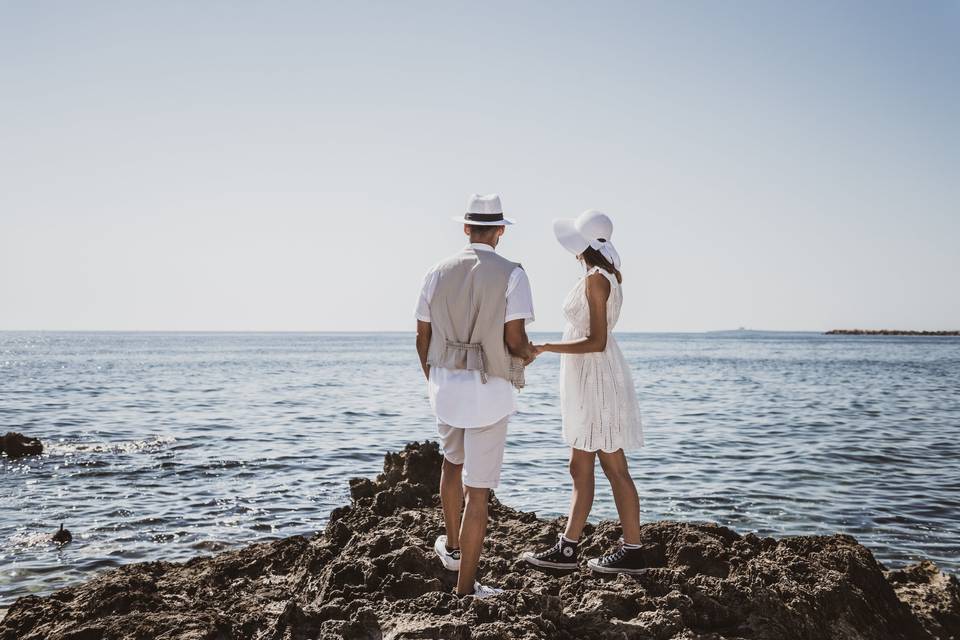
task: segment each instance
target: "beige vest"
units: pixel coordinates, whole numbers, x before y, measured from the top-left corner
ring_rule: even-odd
[[[438,281],[429,304],[432,332],[427,361],[430,365],[442,368],[480,371],[482,380],[485,384],[488,375],[507,379],[518,389],[524,386],[523,361],[509,354],[504,339],[507,287],[511,273],[519,264],[508,260],[491,251],[475,250],[468,246],[461,252],[445,260],[437,267]]]

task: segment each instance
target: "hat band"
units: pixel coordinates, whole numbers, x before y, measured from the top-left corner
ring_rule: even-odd
[[[502,213],[485,214],[481,213],[468,213],[465,214],[465,219],[467,220],[479,222],[490,222],[501,221],[504,219]]]

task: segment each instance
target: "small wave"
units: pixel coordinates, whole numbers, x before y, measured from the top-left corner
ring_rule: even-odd
[[[176,442],[176,439],[170,436],[157,436],[153,438],[123,442],[55,442],[45,445],[47,454],[65,456],[69,455],[93,453],[103,453],[126,454],[160,449]]]
[[[52,544],[51,539],[51,534],[47,533],[33,532],[29,533],[25,532],[17,532],[10,536],[9,541],[9,546],[16,548],[44,546],[48,546]]]

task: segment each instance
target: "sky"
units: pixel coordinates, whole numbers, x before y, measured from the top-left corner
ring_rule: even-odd
[[[849,327],[960,330],[960,2],[380,2],[0,2],[0,330],[411,330],[422,276],[431,265],[465,245],[462,227],[449,218],[463,213],[470,193],[500,192],[507,215],[519,221],[503,236],[500,253],[523,263],[531,281],[537,317],[531,330],[562,330],[561,302],[581,270],[552,237],[551,220],[594,208],[608,213],[616,224],[612,239],[623,259],[625,300],[618,331],[697,331],[727,329],[814,330]]]

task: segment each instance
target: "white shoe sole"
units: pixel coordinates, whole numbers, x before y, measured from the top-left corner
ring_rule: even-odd
[[[577,569],[576,563],[559,563],[537,559],[532,552],[525,552],[521,555],[521,559],[532,565],[537,567],[571,571]]]
[[[597,564],[593,559],[588,562],[588,568],[594,572],[606,574],[617,574],[621,573],[631,575],[637,575],[646,571],[646,568],[635,569],[611,568],[603,567]]]
[[[450,571],[459,571],[460,561],[449,557],[449,555],[445,553],[445,549],[440,547],[445,544],[445,538],[443,543],[439,538],[435,543],[434,550],[444,568]]]
[[[473,597],[483,599],[492,597],[504,593],[503,589],[492,587],[486,587],[475,581]]]

